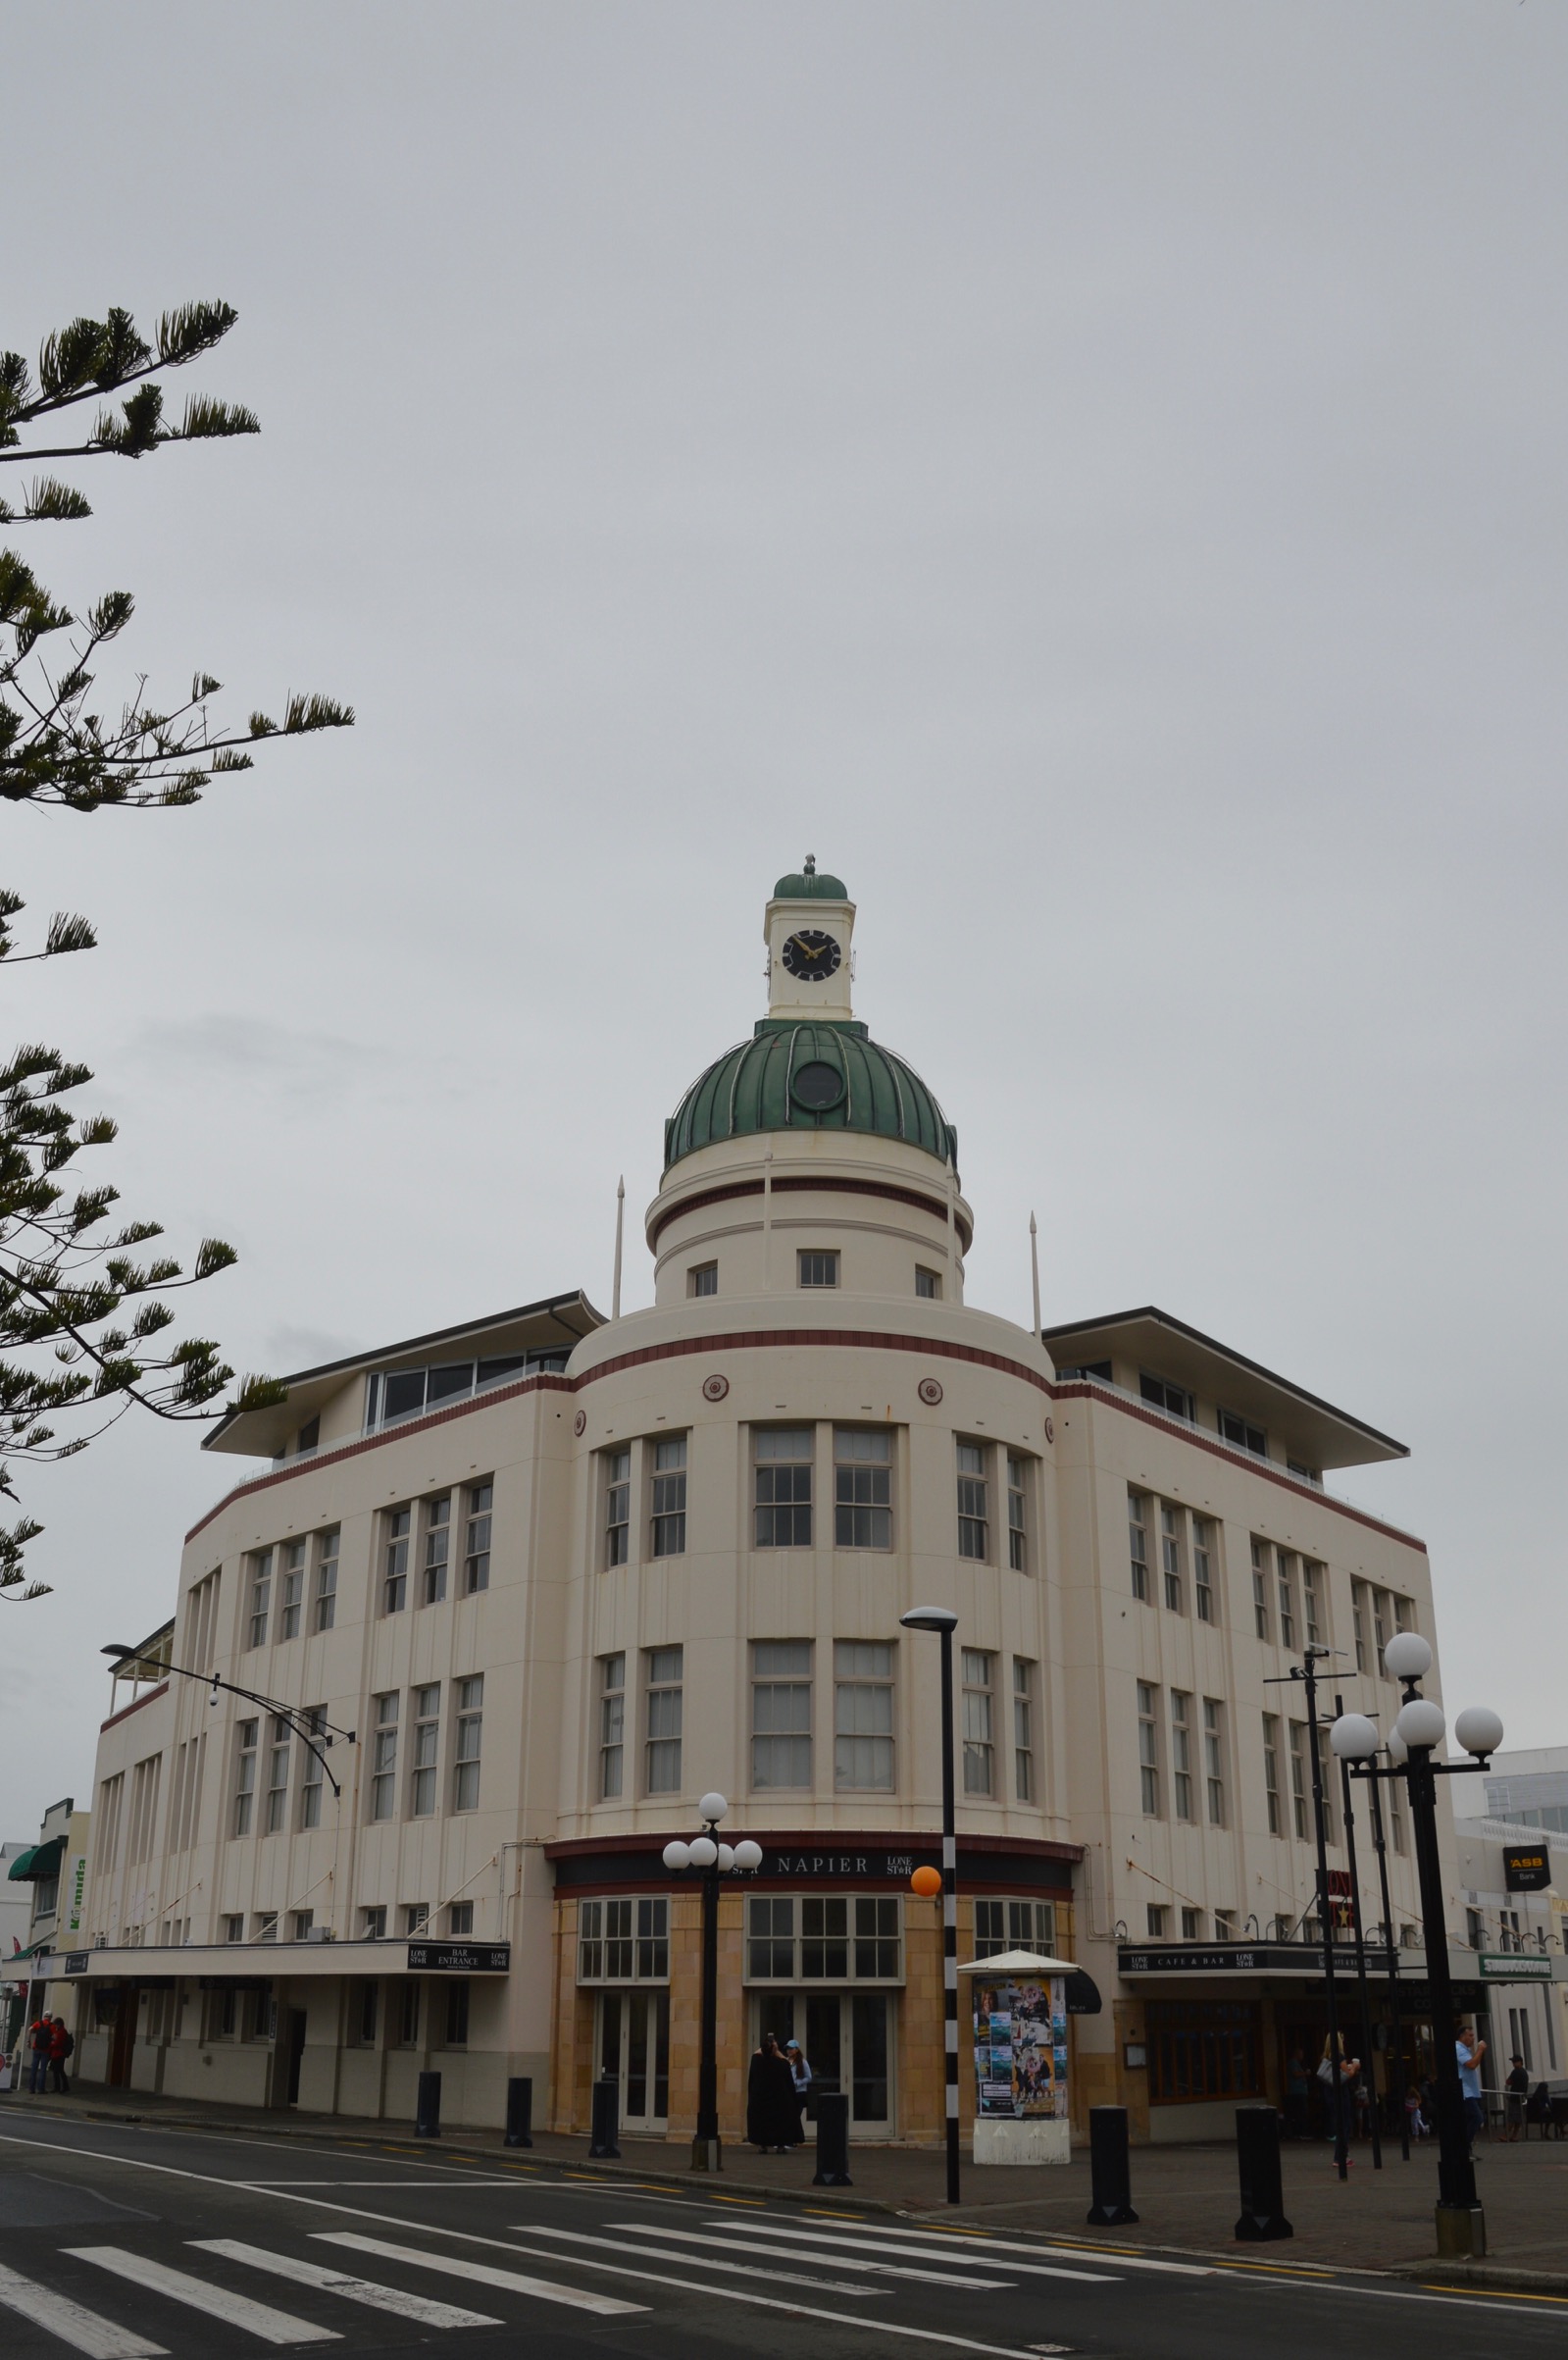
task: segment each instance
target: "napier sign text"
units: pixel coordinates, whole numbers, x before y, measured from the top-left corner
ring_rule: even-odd
[[[765,1853],[762,1874],[772,1877],[825,1877],[908,1879],[918,1863],[911,1854],[778,1852]]]

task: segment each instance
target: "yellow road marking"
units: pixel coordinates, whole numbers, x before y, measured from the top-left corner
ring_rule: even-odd
[[[1469,2297],[1477,2294],[1507,2301],[1532,2301],[1563,2305],[1568,2302],[1568,2297],[1483,2286],[1466,2282],[1459,2285],[1445,2285],[1423,2282],[1429,2290],[1449,2295],[1462,2293]]]

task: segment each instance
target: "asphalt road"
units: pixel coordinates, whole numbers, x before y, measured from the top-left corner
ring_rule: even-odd
[[[74,2350],[100,2360],[204,2360],[276,2346],[338,2343],[344,2356],[449,2349],[453,2360],[526,2350],[531,2360],[701,2360],[740,2350],[751,2360],[961,2360],[961,2355],[1158,2355],[1167,2360],[1245,2360],[1374,2348],[1382,2360],[1472,2360],[1477,2349],[1568,2354],[1568,2302],[1429,2289],[1293,2265],[1286,2247],[1264,2262],[1211,2265],[1075,2247],[1069,2240],[914,2227],[893,2220],[574,2180],[520,2157],[483,2163],[367,2141],[266,2138],[38,2120],[6,2109],[0,2133],[0,2351],[11,2360],[55,2360]]]

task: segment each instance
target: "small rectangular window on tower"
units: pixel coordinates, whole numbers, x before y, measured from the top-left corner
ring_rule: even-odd
[[[915,1292],[918,1300],[940,1300],[942,1291],[941,1277],[938,1272],[928,1267],[917,1265],[915,1276]]]
[[[893,1649],[889,1642],[839,1641],[835,1644],[835,1785],[840,1791],[894,1791],[893,1684]]]
[[[1009,1566],[1019,1572],[1028,1572],[1027,1528],[1027,1462],[1020,1457],[1009,1453],[1006,1458]]]
[[[442,1602],[446,1598],[451,1528],[451,1496],[447,1494],[424,1503],[425,1524],[421,1603],[427,1605]]]
[[[460,1812],[477,1809],[479,1805],[482,1726],[483,1674],[477,1674],[457,1681],[457,1719],[453,1788],[453,1811]]]
[[[836,1251],[799,1250],[797,1257],[798,1283],[801,1288],[836,1289],[839,1282],[839,1256]]]
[[[599,1691],[598,1712],[598,1799],[615,1800],[622,1798],[624,1781],[625,1699],[626,1653],[618,1652],[598,1659]]]
[[[988,1562],[988,1489],[986,1477],[986,1446],[961,1442],[957,1446],[957,1537],[959,1558],[978,1562]]]
[[[685,1435],[662,1437],[653,1444],[651,1556],[656,1559],[684,1554],[686,1542],[686,1439]]]
[[[385,1520],[384,1565],[381,1604],[382,1615],[389,1615],[403,1611],[407,1603],[407,1585],[412,1518],[412,1509],[403,1507],[387,1512]]]
[[[631,1493],[631,1453],[628,1448],[603,1453],[605,1518],[604,1565],[611,1568],[628,1562],[629,1548]]]
[[[489,1574],[493,1483],[486,1480],[468,1487],[463,1587],[464,1595],[471,1595],[488,1588]]]
[[[808,1426],[793,1428],[761,1428],[754,1433],[755,1544],[758,1549],[807,1547],[812,1544],[812,1492],[814,1429]]]
[[[688,1282],[687,1292],[691,1298],[712,1297],[718,1295],[718,1265],[715,1260],[690,1267],[687,1274]]]
[[[961,1650],[963,1784],[966,1795],[991,1796],[994,1792],[993,1699],[994,1656],[988,1651],[966,1648]]]
[[[679,1645],[645,1650],[645,1785],[647,1794],[680,1793],[682,1780],[683,1648]]]
[[[1034,1737],[1034,1663],[1015,1657],[1013,1667],[1013,1719],[1015,1790],[1018,1801],[1028,1804],[1036,1799]]]
[[[1137,1600],[1149,1603],[1149,1580],[1147,1515],[1148,1502],[1145,1496],[1130,1489],[1128,1500],[1132,1591]]]
[[[753,1641],[752,1724],[752,1787],[757,1791],[808,1790],[812,1783],[812,1643],[808,1640]]]
[[[872,1430],[835,1427],[834,1433],[835,1478],[835,1546],[840,1549],[888,1550],[892,1544],[890,1491],[891,1469],[891,1436],[885,1429]]]

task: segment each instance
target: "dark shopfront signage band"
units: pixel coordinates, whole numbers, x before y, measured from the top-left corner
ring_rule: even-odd
[[[777,1843],[759,1835],[764,1851],[762,1866],[747,1886],[803,1888],[841,1885],[905,1889],[916,1868],[940,1865],[939,1839],[893,1850],[884,1841],[828,1844]],[[1022,1852],[969,1851],[959,1839],[958,1872],[961,1889],[1070,1899],[1073,1874],[1072,1860]],[[634,1890],[665,1886],[669,1876],[656,1850],[582,1850],[550,1856],[556,1889],[601,1893],[621,1885]]]
[[[1125,1976],[1167,1973],[1191,1974],[1278,1974],[1284,1972],[1305,1976],[1322,1975],[1322,1953],[1318,1948],[1301,1943],[1259,1942],[1223,1945],[1163,1944],[1139,1949],[1121,1947],[1118,1956],[1118,1972]],[[1366,1947],[1369,1972],[1387,1973],[1387,1952],[1370,1944]]]
[[[408,1945],[407,1967],[409,1973],[504,1974],[510,1971],[510,1943],[476,1943],[457,1940],[411,1940]]]

